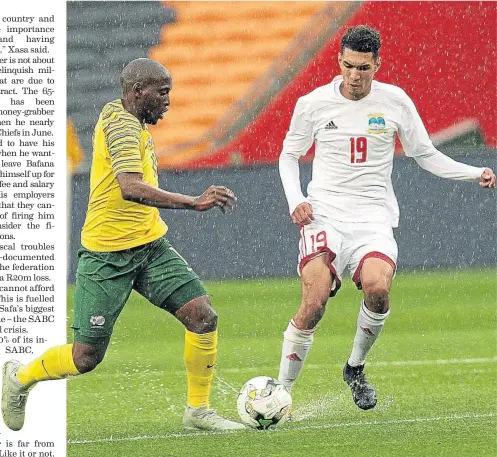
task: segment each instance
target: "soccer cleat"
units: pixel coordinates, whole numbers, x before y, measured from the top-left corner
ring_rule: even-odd
[[[352,392],[352,396],[355,403],[360,409],[366,410],[374,408],[377,402],[376,393],[373,387],[366,378],[364,372],[364,364],[357,367],[352,367],[347,362],[343,371],[343,378],[350,388]]]
[[[20,430],[24,424],[26,403],[30,389],[19,383],[15,377],[15,374],[20,366],[20,362],[15,360],[11,360],[4,363],[3,367],[2,388],[2,414],[4,422],[11,430],[16,431]]]
[[[183,424],[185,428],[190,429],[213,431],[232,431],[245,429],[245,426],[237,422],[231,421],[220,416],[212,409],[207,407],[193,408],[187,406],[183,418]]]

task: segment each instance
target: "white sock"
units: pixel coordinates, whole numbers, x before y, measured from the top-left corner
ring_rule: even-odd
[[[367,309],[363,300],[361,303],[361,307],[358,318],[357,325],[357,330],[351,354],[348,360],[348,365],[355,367],[365,364],[365,359],[371,348],[379,335],[390,312],[390,311],[384,314],[375,313]]]
[[[315,329],[307,330],[299,330],[295,325],[292,319],[284,333],[284,335],[278,380],[290,391],[302,368],[308,352],[313,342],[314,333]]]

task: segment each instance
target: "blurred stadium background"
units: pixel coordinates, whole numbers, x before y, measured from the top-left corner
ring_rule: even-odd
[[[91,158],[91,134],[103,104],[120,96],[119,73],[125,64],[135,58],[148,56],[165,64],[174,76],[170,113],[153,131],[160,167],[160,183],[169,190],[199,195],[212,182],[232,187],[240,199],[236,213],[227,217],[215,212],[201,213],[162,211],[170,229],[168,237],[205,279],[295,276],[298,232],[291,224],[277,171],[277,160],[297,97],[331,80],[339,71],[336,57],[341,36],[347,26],[366,23],[381,31],[383,64],[376,79],[401,86],[413,99],[435,144],[445,153],[471,164],[497,167],[496,98],[496,3],[492,2],[100,2],[67,2],[68,117],[74,124],[86,156],[73,176],[70,239],[69,281],[74,281],[77,248],[88,196],[88,174]],[[411,159],[404,158],[399,147],[392,177],[401,209],[400,228],[396,232],[400,253],[399,268],[407,270],[436,267],[494,266],[496,262],[495,193],[482,190],[475,184],[441,180],[419,169]],[[312,149],[302,164],[303,181],[309,181]]]

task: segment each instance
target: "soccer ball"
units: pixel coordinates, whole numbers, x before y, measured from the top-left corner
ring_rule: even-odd
[[[265,376],[259,376],[249,380],[242,388],[239,393],[237,401],[237,407],[239,415],[243,423],[253,428],[260,429],[267,429],[283,423],[287,421],[292,403],[292,399],[290,394],[279,381],[271,377]]]

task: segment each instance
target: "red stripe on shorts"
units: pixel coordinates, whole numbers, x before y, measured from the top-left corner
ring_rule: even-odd
[[[391,258],[384,254],[376,251],[373,251],[363,256],[352,278],[353,281],[359,288],[360,284],[360,275],[363,265],[364,261],[368,258],[378,258],[388,263],[392,266],[395,271],[396,269],[396,264]]]

